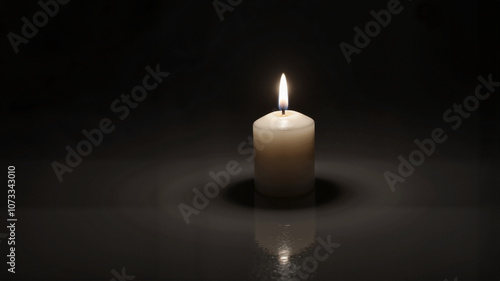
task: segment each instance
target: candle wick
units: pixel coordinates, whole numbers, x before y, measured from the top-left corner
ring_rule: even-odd
[[[282,111],[282,115],[285,115],[285,109],[283,107]]]

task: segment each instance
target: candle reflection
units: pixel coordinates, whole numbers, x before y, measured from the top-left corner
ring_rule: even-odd
[[[258,280],[290,280],[294,278],[303,279],[303,273],[299,270],[304,257],[312,254],[312,249],[315,243],[315,194],[312,192],[306,195],[295,198],[274,198],[265,196],[255,193],[255,207],[254,211],[255,223],[255,241],[258,246],[256,267],[253,276]]]

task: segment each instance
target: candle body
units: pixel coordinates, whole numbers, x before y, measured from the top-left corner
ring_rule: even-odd
[[[289,197],[301,195],[311,191],[314,187],[315,178],[314,173],[314,136],[315,124],[313,119],[296,111],[288,110],[283,117],[282,111],[276,111],[268,114],[255,121],[253,125],[254,148],[255,154],[254,170],[255,186],[257,192],[265,195],[277,197]]]

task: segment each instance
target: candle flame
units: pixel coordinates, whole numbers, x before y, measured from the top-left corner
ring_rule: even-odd
[[[288,109],[288,92],[286,78],[284,72],[281,77],[280,85],[279,90],[279,108],[280,110],[285,109],[285,110]]]

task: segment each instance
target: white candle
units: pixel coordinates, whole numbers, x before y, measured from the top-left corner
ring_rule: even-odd
[[[256,120],[253,125],[253,130],[255,157],[254,167],[255,185],[257,192],[265,195],[277,197],[290,197],[305,194],[313,189],[315,180],[314,171],[314,136],[315,124],[313,119],[296,111],[286,110],[288,106],[288,95],[285,74],[281,76],[279,106],[281,111],[272,112]]]

